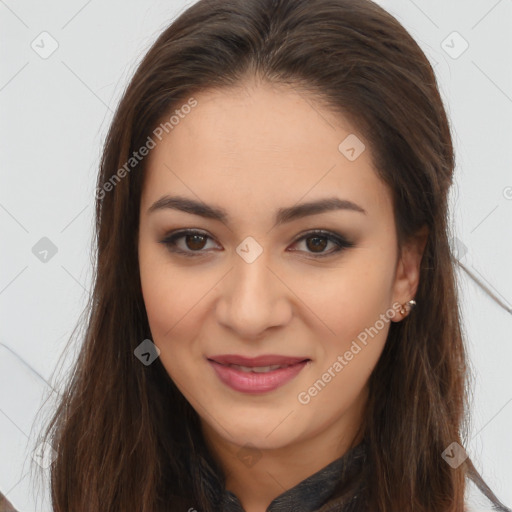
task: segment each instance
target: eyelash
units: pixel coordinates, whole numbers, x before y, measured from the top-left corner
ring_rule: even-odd
[[[336,249],[326,253],[321,253],[307,252],[315,258],[324,258],[340,252],[349,248],[354,247],[354,243],[349,241],[342,236],[332,232],[321,230],[313,230],[304,234],[293,242],[293,245],[303,240],[310,238],[324,238],[336,245]],[[172,233],[164,238],[160,243],[164,244],[171,252],[180,254],[189,257],[197,257],[204,256],[205,252],[202,249],[197,251],[184,251],[176,247],[176,241],[187,236],[197,235],[212,239],[209,235],[201,231],[191,229],[187,229]]]

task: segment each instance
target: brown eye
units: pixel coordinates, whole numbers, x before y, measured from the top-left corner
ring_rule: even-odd
[[[329,256],[339,253],[345,249],[350,248],[356,245],[339,234],[327,231],[314,231],[305,234],[293,244],[305,243],[305,250],[293,249],[291,250],[308,254],[318,258]],[[178,232],[172,233],[159,242],[165,245],[170,252],[192,257],[207,255],[213,247],[207,247],[210,240],[213,244],[213,238],[205,233],[194,230],[183,230]],[[332,247],[329,251],[325,249],[332,243]]]
[[[191,235],[187,235],[184,237],[187,248],[191,249],[192,250],[198,250],[203,249],[206,243],[206,241],[207,237],[205,235],[193,234]]]
[[[339,253],[344,250],[355,246],[355,244],[339,234],[328,231],[319,230],[307,233],[297,240],[294,245],[304,243],[305,250],[293,249],[291,250],[294,251],[303,252],[318,258],[329,256]],[[332,247],[329,251],[325,249],[332,243]]]
[[[309,249],[313,252],[321,252],[324,250],[328,243],[328,241],[327,237],[323,237],[316,236],[312,237],[309,237],[305,240],[307,240],[306,244],[308,248]]]
[[[205,233],[193,230],[184,230],[171,234],[159,242],[164,244],[170,252],[192,257],[197,256],[203,256],[207,254],[210,247],[207,247],[209,240],[213,240],[210,236]]]

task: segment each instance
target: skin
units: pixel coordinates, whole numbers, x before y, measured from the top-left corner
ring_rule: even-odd
[[[298,394],[308,390],[349,348],[360,332],[373,325],[394,304],[413,299],[418,285],[419,266],[426,239],[426,233],[406,243],[399,255],[391,193],[374,171],[369,144],[355,161],[350,161],[337,149],[341,141],[358,130],[345,119],[322,108],[315,98],[285,87],[250,80],[235,88],[205,91],[194,96],[199,103],[151,150],[142,194],[138,250],[143,294],[154,343],[160,348],[160,360],[175,383],[200,416],[205,439],[226,474],[226,488],[236,494],[247,512],[264,512],[273,499],[339,457],[362,438],[358,433],[367,397],[367,381],[383,350],[390,324],[389,320],[368,342],[326,386],[305,405],[298,400]],[[293,379],[272,392],[250,395],[233,390],[220,381],[205,357],[217,354],[237,354],[252,357],[267,354],[308,357],[312,361]],[[273,226],[276,209],[333,196],[353,201],[367,212],[332,210]],[[226,223],[173,209],[148,212],[148,208],[165,194],[183,196],[226,209],[230,218]],[[299,240],[304,232],[315,229],[336,232],[355,244],[323,258],[317,256],[312,238]],[[161,242],[170,232],[188,228],[206,232],[209,238],[196,241],[182,237],[176,242],[183,251],[204,253],[194,258],[174,253]],[[264,250],[256,260],[248,264],[235,250],[250,235]],[[330,253],[336,246],[322,237],[323,253]],[[248,465],[240,454],[252,453],[255,463]],[[401,321],[404,316],[398,313],[390,321]]]

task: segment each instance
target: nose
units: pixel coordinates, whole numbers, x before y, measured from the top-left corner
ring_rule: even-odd
[[[286,326],[290,322],[293,312],[293,306],[289,296],[289,290],[278,276],[278,272],[270,267],[265,251],[256,260],[249,263],[242,258],[235,254],[234,259],[234,267],[221,282],[220,298],[216,308],[217,320],[222,326],[231,330],[241,339],[260,339],[268,329]]]

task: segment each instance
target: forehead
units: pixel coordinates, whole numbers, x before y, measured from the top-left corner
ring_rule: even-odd
[[[178,123],[162,137],[150,154],[146,171],[143,200],[146,205],[166,193],[176,193],[235,208],[238,200],[243,198],[243,211],[257,212],[266,207],[274,211],[277,206],[294,204],[303,198],[309,200],[335,195],[362,203],[364,208],[391,208],[389,191],[377,176],[373,167],[370,149],[357,129],[342,116],[325,109],[314,97],[288,86],[274,85],[263,83],[245,83],[238,87],[204,91],[194,95],[197,105],[180,116]]]

